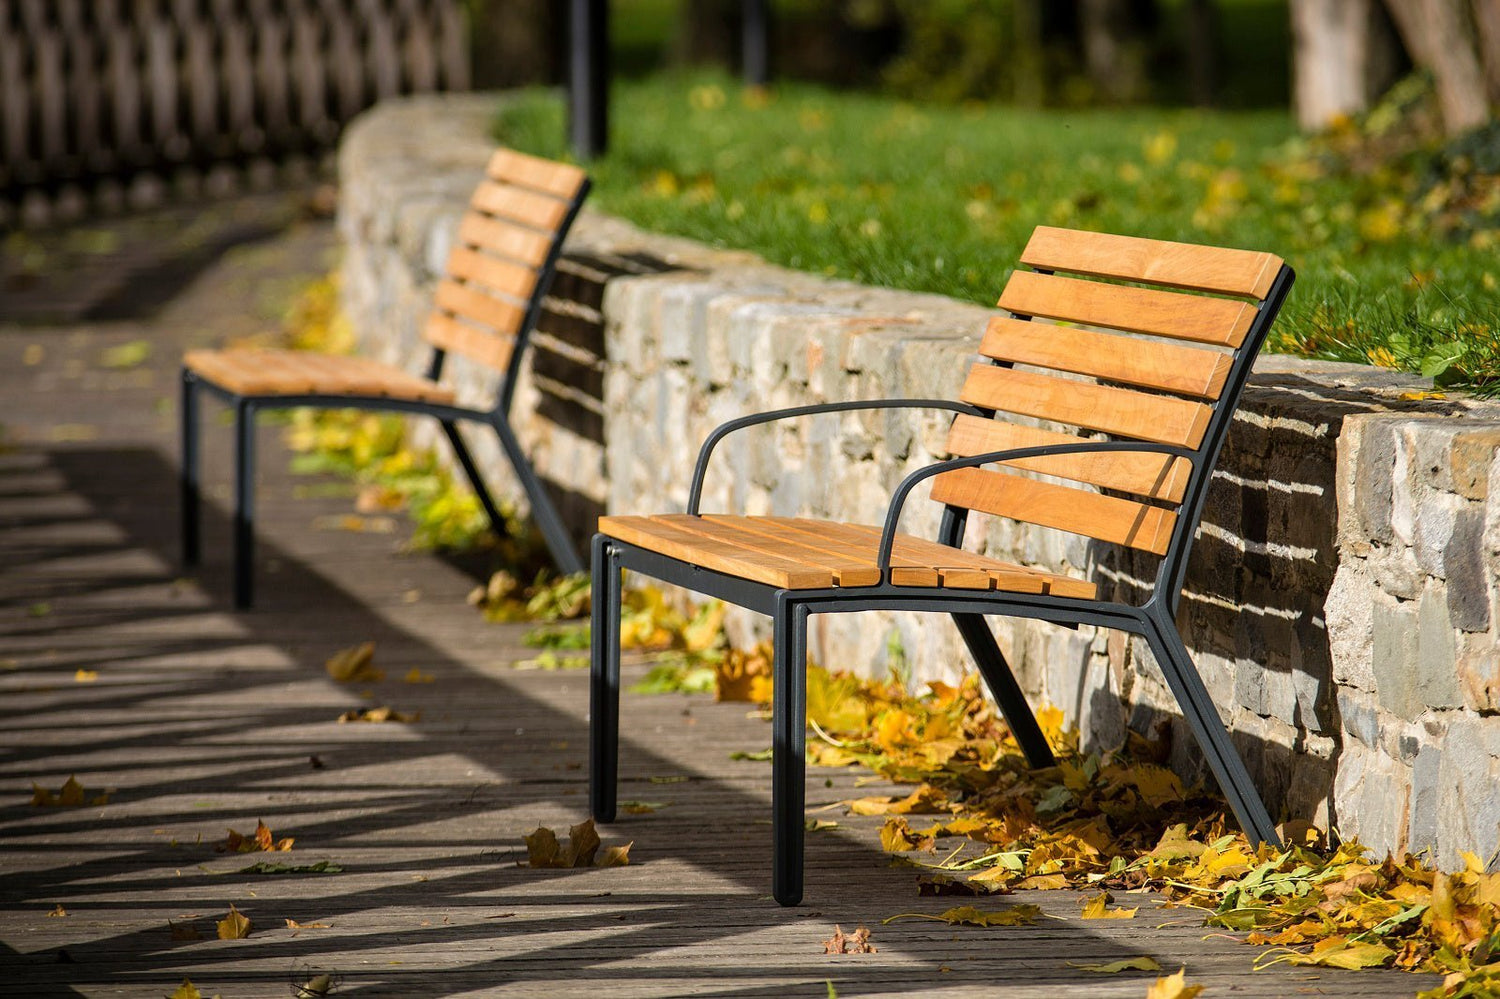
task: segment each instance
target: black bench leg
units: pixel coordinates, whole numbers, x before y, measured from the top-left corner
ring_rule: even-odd
[[[509,532],[505,521],[486,486],[474,461],[455,423],[451,421],[441,420],[441,425],[454,452],[469,482],[487,515],[493,532],[498,537],[506,537]]]
[[[179,408],[181,460],[180,469],[180,515],[182,564],[188,567],[197,566],[201,559],[199,443],[199,415],[196,377],[184,367],[181,374],[181,392]]]
[[[572,540],[556,508],[508,425],[502,420],[496,420],[495,427],[508,459],[525,491],[531,506],[532,516],[541,530],[552,557],[562,571],[569,574],[582,572],[584,567]]]
[[[1006,722],[1030,765],[1035,768],[1053,766],[1055,758],[1003,654],[999,648],[982,615],[972,614],[952,614],[953,619]]]
[[[774,620],[773,690],[773,896],[783,907],[796,905],[802,900],[805,820],[806,647],[807,606],[779,600]]]
[[[599,822],[612,822],[616,817],[620,664],[621,574],[617,559],[605,535],[595,535],[592,548],[592,580],[590,758],[590,803],[592,816]]]
[[[238,609],[248,609],[253,602],[254,535],[255,420],[256,412],[254,405],[243,399],[235,403],[235,432],[236,442],[235,465],[234,562],[234,606]]]
[[[1173,621],[1162,610],[1146,614],[1146,637],[1165,678],[1237,819],[1252,843],[1281,844],[1274,824],[1210,697]]]

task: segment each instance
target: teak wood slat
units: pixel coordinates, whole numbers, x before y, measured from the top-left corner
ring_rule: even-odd
[[[573,198],[586,179],[586,174],[581,168],[502,148],[493,154],[487,166],[487,174],[491,179],[516,184],[560,198]]]
[[[1039,226],[1035,229],[1021,256],[1022,262],[1036,269],[1061,271],[1224,294],[1264,299],[1283,263],[1280,258],[1268,253]]]
[[[461,219],[458,234],[458,241],[469,246],[483,249],[495,254],[510,258],[534,268],[543,265],[551,248],[551,240],[548,235],[496,218],[492,218],[476,212],[468,212]]]
[[[834,583],[832,571],[807,566],[780,556],[755,552],[681,529],[654,517],[626,516],[608,516],[600,518],[598,530],[623,541],[713,570],[786,589],[807,589],[829,587]]]
[[[1014,313],[1231,347],[1239,347],[1258,311],[1252,304],[1233,300],[1092,281],[1025,271],[1014,271],[1000,298],[999,306]]]
[[[434,305],[439,309],[490,327],[498,334],[509,336],[517,330],[525,317],[525,310],[513,303],[445,278],[438,283],[434,296]]]
[[[1000,317],[991,320],[980,347],[980,354],[1000,361],[1033,365],[1141,387],[1195,396],[1210,400],[1216,399],[1223,388],[1233,361],[1230,353],[1040,322]]]
[[[1022,593],[1049,593],[1055,595],[1090,598],[1095,595],[1096,587],[1087,581],[1005,562],[975,553],[907,535],[900,535],[897,546],[910,559],[951,566],[948,571],[987,572],[994,589]],[[843,525],[856,535],[863,536],[872,544],[878,544],[881,529],[866,525]],[[893,581],[903,585],[928,585],[895,578],[893,569]]]
[[[988,409],[1062,423],[1141,440],[1196,448],[1201,442],[1213,410],[1201,403],[985,364],[973,365],[959,395],[962,401]]]
[[[511,220],[539,230],[550,230],[559,225],[567,212],[568,202],[516,186],[485,180],[476,190],[471,201],[472,208],[490,215]]]
[[[222,351],[192,350],[185,353],[183,363],[191,371],[234,392],[249,395],[279,396],[352,394],[442,403],[453,401],[453,392],[444,386],[364,358],[320,355],[297,351],[257,349],[235,349]]]
[[[442,312],[436,311],[431,313],[424,327],[424,337],[432,346],[464,356],[472,360],[502,371],[507,368],[514,349],[514,339],[478,329]]]
[[[446,267],[448,274],[493,291],[512,296],[521,301],[528,300],[535,286],[538,275],[534,269],[488,255],[472,248],[460,245],[454,247],[449,256]]]
[[[966,468],[943,472],[934,477],[931,496],[936,501],[1148,551],[1158,555],[1165,554],[1177,516],[1175,512],[1135,501],[1038,481],[987,469]]]
[[[874,585],[880,581],[880,574],[873,557],[861,558],[812,543],[814,539],[759,526],[760,518],[708,518],[685,515],[662,515],[654,519],[686,531],[759,553],[772,553],[831,573],[836,584],[844,587]]]
[[[947,586],[965,589],[990,590],[993,581],[986,569],[974,565],[966,552],[944,546],[936,556],[927,558],[914,554],[913,545],[920,540],[907,535],[898,535],[893,546],[891,562],[891,581],[898,585],[929,587]],[[878,530],[871,536],[869,528],[852,524],[798,519],[791,522],[793,529],[837,539],[852,551],[860,552],[870,564],[876,565],[880,537]],[[1027,592],[1039,592],[1039,587]]]
[[[1177,503],[1183,498],[1192,469],[1191,462],[1185,458],[1158,454],[1121,452],[1097,453],[1065,454],[1008,461],[1005,465],[1150,498]],[[989,420],[962,414],[953,421],[946,444],[947,450],[957,456],[966,457],[1011,449],[1081,444],[1088,439],[1068,434],[997,420]]]

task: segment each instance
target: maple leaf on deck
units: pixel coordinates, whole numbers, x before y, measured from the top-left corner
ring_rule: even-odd
[[[1110,910],[1108,903],[1113,900],[1109,892],[1102,892],[1084,901],[1082,912],[1082,919],[1126,919],[1135,917],[1139,907],[1118,907]]]
[[[936,823],[927,829],[913,830],[904,816],[895,815],[888,818],[880,832],[882,847],[887,852],[931,851],[935,849],[935,840],[942,827]]]
[[[1148,989],[1145,999],[1192,999],[1203,991],[1204,986],[1186,984],[1184,967],[1175,974],[1158,978]]]
[[[180,985],[174,992],[167,996],[167,999],[202,999],[201,992],[193,984],[189,979],[185,977]]]
[[[1116,974],[1126,970],[1161,971],[1159,964],[1153,957],[1143,955],[1111,962],[1095,964],[1084,964],[1072,962],[1067,962],[1067,966],[1090,972],[1104,974]]]
[[[960,906],[951,908],[938,915],[922,913],[902,913],[887,918],[881,922],[886,925],[895,920],[914,918],[939,921],[952,925],[964,925],[985,927],[1033,925],[1042,912],[1038,906],[1030,904],[1022,904],[1007,909],[992,911],[981,910],[974,906]]]
[[[86,804],[99,805],[107,804],[108,800],[107,792],[88,800],[86,791],[74,776],[70,776],[56,794],[34,782],[32,786],[33,790],[32,805],[42,807],[78,807]]]
[[[253,834],[246,836],[230,828],[225,841],[214,848],[220,853],[281,852],[291,851],[295,838],[287,837],[276,840],[270,828],[262,821],[258,821],[256,829]]]
[[[388,706],[369,708],[352,709],[341,714],[337,719],[339,723],[414,723],[420,719],[420,712],[402,712]]]
[[[352,683],[362,682],[369,683],[378,682],[384,678],[384,673],[372,665],[376,646],[374,641],[367,641],[359,645],[339,650],[326,660],[325,667],[330,677],[339,682]]]
[[[879,950],[870,942],[870,930],[865,926],[860,924],[852,934],[845,934],[839,924],[835,924],[834,934],[824,942],[825,954],[852,954],[875,953]]]
[[[250,934],[251,921],[241,913],[231,903],[229,913],[216,923],[218,937],[223,940],[242,939]]]
[[[570,827],[567,845],[563,847],[552,828],[538,827],[534,832],[522,836],[528,851],[528,865],[534,868],[567,868],[624,866],[628,864],[628,854],[633,843],[606,848],[602,857],[599,853],[601,842],[592,818]]]

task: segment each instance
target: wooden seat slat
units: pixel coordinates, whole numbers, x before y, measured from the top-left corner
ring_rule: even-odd
[[[434,311],[429,316],[424,328],[424,338],[435,347],[458,354],[500,370],[506,370],[514,348],[513,338],[483,331],[442,312]]]
[[[1025,364],[1094,377],[1104,380],[1195,396],[1210,400],[1218,399],[1232,364],[1232,355],[1222,351],[1147,340],[1134,337],[999,316],[991,321],[979,349],[982,355],[1001,361]]]
[[[1225,294],[1265,299],[1283,260],[1269,253],[1040,226],[1036,227],[1020,259],[1032,268],[1062,271]]]
[[[517,330],[525,318],[525,310],[513,303],[485,293],[475,288],[460,284],[448,277],[439,281],[434,296],[434,305],[439,309],[492,328],[498,334],[509,335]]]
[[[898,535],[897,547],[909,558],[942,567],[939,571],[941,585],[970,589],[996,589],[1010,592],[1031,593],[1047,592],[1052,585],[1080,587],[1090,595],[1094,592],[1093,584],[1005,562],[964,550],[908,535]],[[881,537],[881,528],[865,525],[841,525],[875,545]],[[936,585],[922,582],[918,576],[892,567],[892,583],[913,586]]]
[[[1118,497],[1104,495],[1072,487],[1046,483],[990,469],[964,468],[934,475],[931,496],[937,501],[1144,550],[1164,555],[1178,514],[1173,511]]]
[[[495,180],[517,184],[561,198],[571,198],[578,192],[587,175],[581,168],[502,148],[493,153],[487,165],[487,176]]]
[[[875,585],[880,581],[880,574],[874,563],[873,557],[861,559],[829,550],[788,532],[767,531],[759,518],[712,518],[682,514],[678,515],[659,515],[655,519],[687,531],[758,552],[772,553],[830,572],[836,585],[853,587]]]
[[[470,203],[472,208],[490,215],[510,220],[538,230],[553,230],[561,223],[568,210],[568,202],[511,184],[486,179],[476,189]]]
[[[811,589],[831,587],[834,581],[832,571],[808,566],[779,556],[755,552],[718,540],[689,532],[654,517],[630,516],[606,516],[599,519],[600,532],[631,544],[716,571],[786,589]]]
[[[1062,423],[1139,440],[1196,448],[1204,437],[1212,411],[1206,404],[1167,396],[1162,396],[985,364],[973,365],[960,393],[961,400],[988,409]]]
[[[1156,454],[1117,452],[1113,453],[1069,454],[1009,461],[1001,464],[1140,496],[1177,503],[1183,498],[1191,472],[1191,462],[1185,458]],[[1087,438],[1013,423],[960,414],[951,425],[945,448],[953,455],[967,457],[1010,449],[1087,443]]]
[[[1024,271],[1014,271],[1000,298],[999,306],[1014,313],[1237,348],[1243,341],[1258,310],[1253,305],[1241,301],[1121,285]]]
[[[512,296],[522,302],[528,301],[535,287],[538,275],[535,270],[512,262],[491,256],[469,247],[460,245],[454,247],[449,256],[446,266],[447,274],[494,291]]]
[[[550,250],[550,234],[543,233],[475,212],[466,212],[459,223],[458,242],[512,259],[533,268],[542,266]]]
[[[262,396],[336,395],[344,394],[403,399],[447,404],[453,402],[454,394],[450,389],[397,368],[365,358],[300,351],[240,348],[220,351],[192,350],[184,354],[184,365],[205,379],[238,394]]]

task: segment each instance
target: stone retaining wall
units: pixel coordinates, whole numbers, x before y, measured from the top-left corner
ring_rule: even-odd
[[[1379,369],[1266,356],[1258,362],[1212,488],[1178,619],[1208,687],[1273,806],[1386,848],[1431,846],[1450,865],[1464,848],[1490,858],[1500,844],[1500,718],[1500,608],[1495,607],[1500,560],[1500,406],[1472,401],[1406,399],[1425,382]],[[598,511],[682,510],[697,444],[720,421],[765,408],[850,398],[954,397],[990,311],[943,298],[826,281],[585,212],[571,238],[519,403],[520,431],[543,476],[558,487],[581,538]],[[495,96],[408,99],[380,106],[350,127],[340,155],[344,298],[370,353],[420,368],[424,358],[416,328],[468,192],[482,171]],[[943,455],[944,415],[896,412],[817,417],[729,439],[709,477],[704,507],[880,522],[890,489],[908,472]],[[1110,633],[998,620],[998,634],[1030,694],[1063,707],[1095,746],[1115,746],[1129,728],[1167,740],[1173,765],[1192,774],[1200,759],[1144,646]],[[920,677],[953,676],[966,662],[950,623],[941,618],[875,614],[816,620],[811,653],[824,664],[880,672],[903,658]],[[1134,596],[1154,570],[1154,559],[1042,529],[996,524],[969,533],[999,557],[1094,578],[1105,592]],[[914,501],[904,527],[917,534],[936,528],[936,506]],[[485,391],[483,372],[460,368],[454,376],[466,396]],[[740,641],[764,625],[746,615],[731,621]],[[492,452],[483,459],[500,483],[508,474]]]

